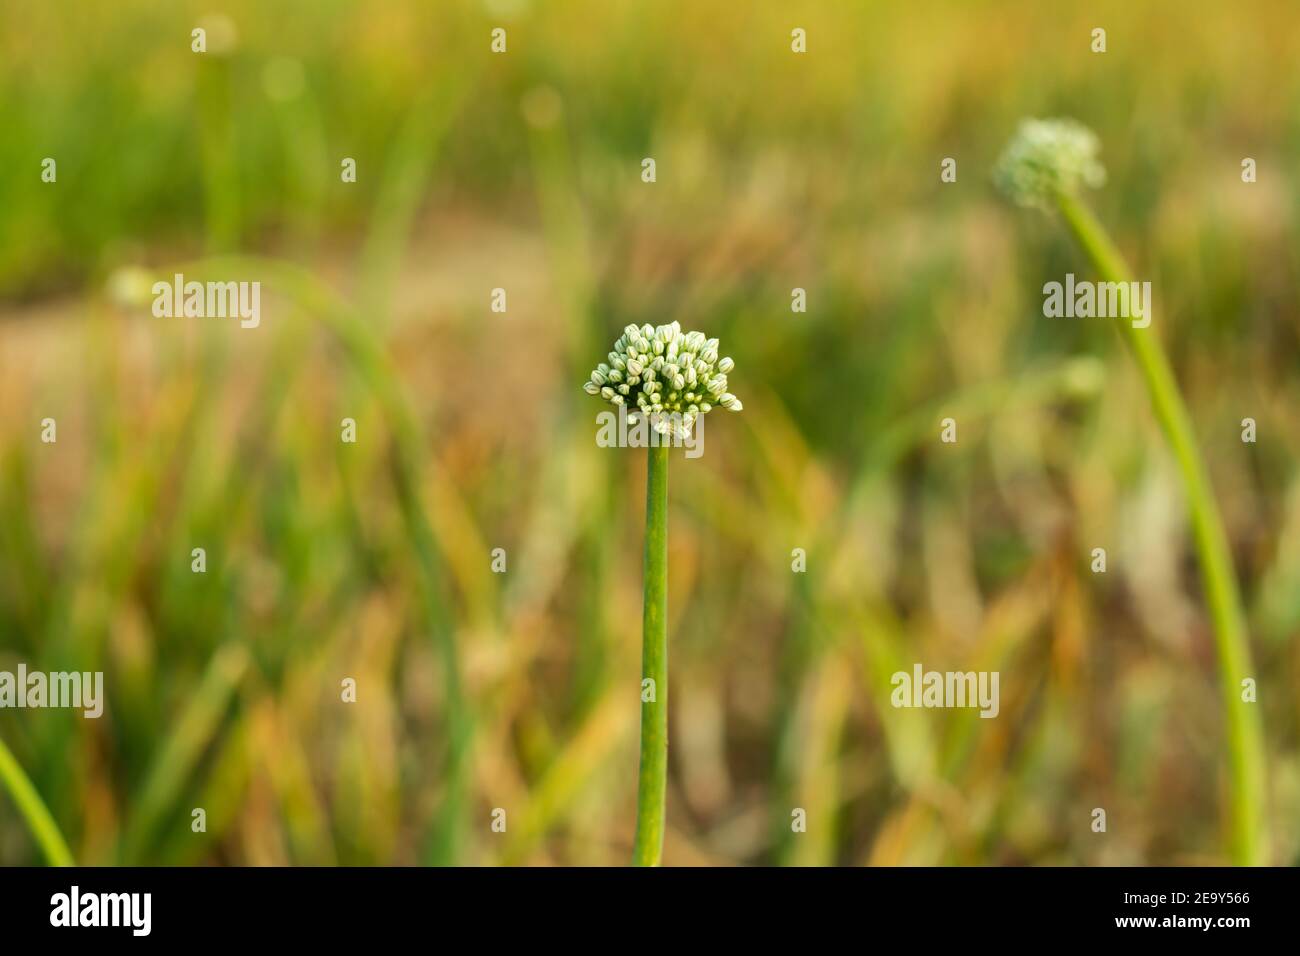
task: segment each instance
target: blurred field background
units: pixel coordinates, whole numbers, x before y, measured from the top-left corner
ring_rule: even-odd
[[[594,446],[596,402],[578,387],[626,323],[679,322],[721,337],[744,414],[710,418],[705,455],[671,470],[669,864],[1184,864],[1224,862],[1224,760],[1213,651],[1176,473],[1111,322],[1042,318],[1041,284],[1089,269],[1058,228],[1006,206],[988,185],[994,159],[1022,116],[1074,116],[1098,131],[1110,180],[1092,202],[1156,297],[1156,322],[1186,392],[1227,523],[1247,604],[1267,738],[1272,859],[1300,860],[1300,380],[1299,376],[1300,11],[1292,1],[1104,3],[609,2],[21,2],[0,1],[0,669],[104,670],[107,710],[98,722],[67,711],[0,710],[0,732],[85,864],[620,864],[629,860],[635,805],[645,453]],[[154,319],[138,284],[175,273],[264,283],[260,328],[220,319]],[[888,675],[918,661],[928,669],[1001,671],[1001,716],[890,708]],[[7,795],[0,795],[0,864],[42,860]],[[189,51],[193,26],[209,28],[209,54]],[[957,445],[938,442],[942,417],[959,420]],[[492,27],[508,29],[508,54],[489,52]],[[791,28],[808,30],[808,54],[790,53]],[[190,573],[191,548],[207,548],[208,573]],[[1108,573],[1089,571],[1092,547],[1108,549]],[[358,421],[357,444],[338,441],[342,417]],[[790,313],[791,288],[807,289],[808,313]],[[1108,30],[1108,53],[1089,52],[1094,26]],[[357,159],[357,183],[339,182],[341,158]],[[358,703],[340,703],[342,678],[357,679]],[[958,159],[958,182],[938,181],[945,156]],[[57,419],[58,443],[40,443],[43,417]],[[807,809],[808,833],[790,833],[793,807]],[[1258,183],[1240,182],[1244,156],[1258,160]],[[489,311],[492,288],[508,290],[508,312]],[[57,184],[39,181],[45,156],[57,158]],[[1107,809],[1108,833],[1092,833],[1092,807]],[[1239,441],[1246,416],[1258,421],[1258,444]],[[507,549],[508,573],[490,572],[494,547]],[[207,810],[207,833],[190,832],[193,807]],[[657,159],[657,183],[639,179],[644,156]],[[807,550],[807,574],[790,571],[795,547]]]

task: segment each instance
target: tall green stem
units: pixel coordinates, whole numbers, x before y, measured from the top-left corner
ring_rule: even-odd
[[[9,793],[49,864],[53,866],[74,866],[73,857],[55,821],[35,788],[4,742],[0,739],[0,782]]]
[[[643,672],[637,822],[633,859],[634,865],[653,866],[660,864],[664,837],[668,747],[667,668],[667,472],[669,447],[665,444],[649,446],[648,452],[644,576],[643,644],[642,667]]]
[[[1232,858],[1239,865],[1261,865],[1270,862],[1265,824],[1265,753],[1263,728],[1256,704],[1241,700],[1241,680],[1254,675],[1240,594],[1224,527],[1186,408],[1167,359],[1153,328],[1139,329],[1126,321],[1121,325],[1141,371],[1153,409],[1176,459],[1187,498],[1205,593],[1213,622],[1227,737],[1230,781],[1230,843]],[[1058,195],[1058,206],[1071,231],[1105,282],[1130,282],[1130,270],[1103,227],[1087,207],[1071,194]]]

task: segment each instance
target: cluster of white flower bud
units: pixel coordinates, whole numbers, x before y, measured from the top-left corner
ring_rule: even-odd
[[[1028,119],[1023,121],[998,161],[994,175],[996,183],[1013,201],[1022,206],[1045,208],[1051,206],[1060,193],[1073,194],[1083,185],[1098,187],[1105,182],[1105,170],[1098,158],[1100,146],[1097,136],[1089,129],[1076,121],[1068,119],[1035,120]]]
[[[717,338],[707,338],[697,331],[683,333],[678,321],[667,325],[628,325],[608,356],[608,362],[599,364],[583,387],[588,394],[598,395],[611,404],[628,407],[630,420],[635,421],[638,413],[647,415],[659,432],[667,434],[674,426],[665,419],[670,415],[688,432],[698,417],[708,413],[715,405],[737,412],[743,408],[740,400],[727,391],[727,375],[735,366],[730,357],[719,358]]]

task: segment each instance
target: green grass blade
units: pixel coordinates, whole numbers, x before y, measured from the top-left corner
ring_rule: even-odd
[[[28,777],[4,742],[0,739],[0,782],[12,798],[49,864],[53,866],[74,866],[74,859],[56,822]]]

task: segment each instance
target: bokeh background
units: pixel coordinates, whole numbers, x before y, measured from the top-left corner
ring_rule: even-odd
[[[1209,462],[1244,590],[1267,735],[1272,860],[1300,859],[1300,427],[1297,216],[1300,212],[1300,12],[1292,1],[741,3],[730,1],[311,2],[0,2],[0,669],[104,670],[107,713],[97,722],[66,711],[0,710],[0,732],[85,864],[619,864],[629,860],[635,805],[644,453],[595,447],[596,402],[578,387],[626,323],[678,322],[721,337],[745,413],[710,418],[703,458],[675,456],[670,477],[671,767],[667,864],[1182,864],[1226,862],[1224,746],[1212,644],[1177,476],[1121,339],[1108,321],[1043,319],[1041,284],[1090,270],[1056,224],[1008,207],[988,183],[996,156],[1022,116],[1074,116],[1098,131],[1110,180],[1090,201],[1156,293],[1157,317]],[[173,274],[263,282],[262,325],[151,316],[147,282]],[[918,661],[929,669],[1001,671],[1001,716],[890,708],[888,675]],[[0,793],[0,863],[41,861],[8,795]],[[959,420],[958,444],[939,443],[944,416]],[[190,52],[190,30],[208,28],[208,54]],[[358,443],[340,443],[341,418],[357,420]],[[190,572],[191,548],[207,549],[207,574]],[[42,418],[57,419],[58,443],[40,443]],[[1093,547],[1108,549],[1108,573],[1089,570]],[[957,183],[939,182],[942,158],[958,160]],[[808,54],[790,52],[792,28],[807,30]],[[1240,441],[1242,417],[1258,421],[1258,443]],[[1108,52],[1090,52],[1092,28],[1107,29]],[[507,54],[488,48],[495,26],[507,28]],[[39,180],[45,156],[58,160],[57,184]],[[1108,833],[1092,833],[1092,808],[1108,810]],[[343,157],[357,160],[357,183],[339,181]],[[790,832],[794,807],[808,811],[808,833]],[[508,290],[507,313],[489,310],[494,287]],[[794,287],[807,289],[807,313],[790,312]],[[358,681],[357,703],[340,702],[344,677]],[[1258,161],[1258,182],[1240,181],[1245,156]],[[657,183],[640,181],[645,156],[657,159]],[[792,548],[806,549],[807,573],[791,572]],[[192,808],[207,810],[207,832],[191,832]]]

